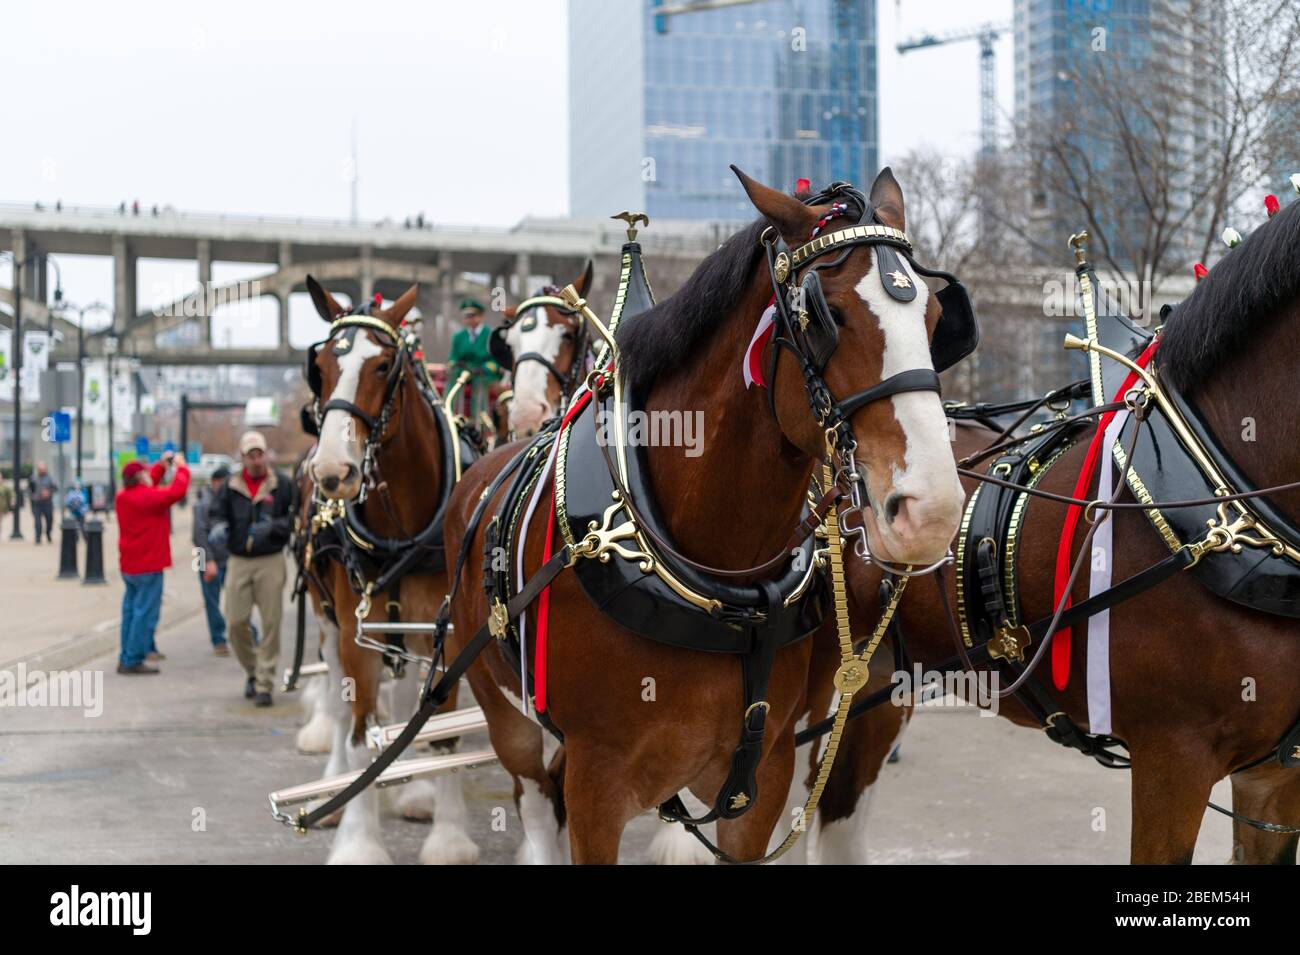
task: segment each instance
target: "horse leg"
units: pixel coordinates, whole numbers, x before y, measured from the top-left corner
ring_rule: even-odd
[[[327,680],[313,679],[308,681],[302,691],[302,705],[309,714],[308,720],[299,730],[296,737],[296,747],[299,752],[306,754],[317,754],[330,752],[333,727],[327,699],[329,686]]]
[[[375,711],[381,675],[382,661],[380,655],[357,646],[354,637],[355,625],[350,620],[339,629],[338,653],[346,677],[343,689],[351,698],[350,717],[344,748],[347,770],[362,771],[371,764],[374,754],[366,745],[365,735],[368,723]],[[344,808],[329,859],[329,864],[391,864],[392,860],[381,841],[378,792],[372,785],[350,801]]]
[[[399,788],[395,796],[395,808],[404,818],[414,821],[428,821],[434,818],[435,802],[435,784],[430,778],[419,777]],[[422,678],[415,665],[409,665],[402,679],[394,681],[392,688],[392,709],[395,720],[409,719],[417,709],[419,694],[422,684]]]
[[[487,665],[481,660],[471,668],[469,676],[474,695],[487,717],[490,743],[502,766],[513,778],[516,809],[522,824],[524,838],[519,848],[518,861],[524,864],[551,865],[565,862],[559,841],[564,809],[560,792],[547,764],[547,746],[542,728],[520,712],[515,693],[505,690],[496,683]]]
[[[617,754],[590,747],[575,747],[572,740],[566,736],[564,794],[573,864],[618,864],[619,847],[625,826],[640,810],[628,784],[634,767],[621,761]]]
[[[1132,864],[1190,864],[1201,824],[1213,785],[1225,773],[1214,758],[1213,752],[1197,739],[1184,737],[1162,739],[1158,747],[1144,747],[1134,742],[1131,774],[1132,808],[1131,858]]]
[[[810,860],[817,864],[868,864],[867,828],[874,786],[885,762],[906,729],[910,715],[910,708],[892,705],[878,706],[846,723],[836,763],[832,769],[818,809],[816,849]]]
[[[481,850],[468,834],[468,812],[461,784],[462,774],[443,772],[432,779],[433,827],[422,846],[419,857],[422,864],[439,865],[470,865],[478,861]],[[431,750],[442,755],[451,755],[458,749],[459,739],[454,738],[431,743]],[[447,701],[437,710],[437,714],[450,713],[457,708],[459,687],[453,687]]]
[[[341,774],[347,771],[347,740],[351,724],[351,717],[344,694],[342,668],[338,653],[338,627],[324,620],[321,625],[322,633],[322,651],[327,667],[326,677],[313,681],[319,684],[317,706],[323,712],[329,729],[328,758],[324,773],[325,777]],[[320,825],[327,828],[337,825],[341,815],[341,809],[322,820]],[[309,811],[323,804],[324,799],[308,804]]]
[[[1232,776],[1232,808],[1236,813],[1256,820],[1300,827],[1300,773],[1272,762]],[[1232,862],[1239,864],[1295,865],[1297,861],[1297,848],[1300,843],[1300,833],[1270,833],[1244,823],[1233,821],[1234,841]]]

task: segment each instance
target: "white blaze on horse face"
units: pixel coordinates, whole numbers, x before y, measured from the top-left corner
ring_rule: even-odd
[[[873,511],[864,517],[873,551],[884,559],[912,563],[929,563],[942,557],[959,525],[964,497],[956,469],[941,399],[934,391],[921,391],[893,395],[889,400],[907,442],[903,467],[894,467],[889,475],[866,473]],[[884,335],[882,381],[905,370],[932,368],[925,316],[930,290],[902,258],[899,263],[919,292],[912,302],[898,302],[883,289],[879,264],[875,249],[871,250],[873,266],[855,290],[877,318]],[[886,519],[885,506],[893,498],[896,510],[892,520]],[[869,436],[857,435],[863,446],[869,442]]]
[[[332,409],[324,415],[317,449],[311,460],[311,477],[326,495],[333,498],[348,498],[354,495],[360,482],[360,443],[356,419],[343,409]],[[359,328],[349,349],[341,353],[335,352],[340,372],[339,378],[329,395],[322,396],[322,404],[333,399],[355,402],[364,366],[368,360],[382,354],[383,349],[372,337],[368,330]],[[333,477],[338,482],[332,490],[324,482]]]
[[[524,436],[534,432],[557,411],[548,397],[548,388],[551,377],[550,371],[541,362],[529,361],[517,366],[512,373],[513,396],[510,407],[509,429],[517,436]],[[566,330],[563,325],[551,325],[547,313],[541,307],[535,314],[538,321],[530,323],[526,319],[515,322],[506,334],[506,340],[516,358],[527,353],[539,354],[554,365],[559,354]],[[532,324],[527,330],[520,327],[524,324]]]

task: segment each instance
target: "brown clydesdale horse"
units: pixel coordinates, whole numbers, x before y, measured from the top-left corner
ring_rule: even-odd
[[[1300,772],[1268,757],[1256,768],[1234,772],[1270,753],[1300,714],[1300,623],[1247,608],[1210,594],[1190,573],[1181,573],[1110,611],[1110,662],[1113,734],[1127,742],[1132,756],[1132,863],[1190,863],[1213,784],[1230,774],[1236,814],[1292,828],[1300,825]],[[1265,224],[1217,265],[1168,319],[1154,363],[1158,374],[1192,402],[1253,487],[1266,488],[1300,477],[1300,412],[1293,357],[1300,352],[1300,214],[1299,201]],[[820,811],[819,854],[820,861],[866,861],[865,819],[869,789],[908,715],[887,703],[850,722]],[[1065,510],[1058,502],[1030,498],[1020,536],[1019,589],[1027,621],[1051,615],[1054,566]],[[926,667],[954,656],[953,638],[933,581],[914,581],[901,602],[898,614],[911,658]],[[1113,580],[1117,582],[1154,564],[1170,552],[1139,510],[1113,511]],[[1262,831],[1234,821],[1234,862],[1296,864],[1299,835]],[[1077,638],[1071,644],[1071,678],[1064,693],[1055,693],[1049,675],[1041,681],[1075,723],[1087,728],[1086,639]],[[859,561],[850,561],[849,578],[855,635],[872,625],[878,612],[879,574]],[[1071,495],[1088,444],[1085,439],[1065,455],[1038,486],[1045,491]],[[959,459],[990,445],[995,433],[979,427],[958,427],[954,452]],[[1273,494],[1272,502],[1293,520],[1300,517],[1300,491]],[[1014,699],[1002,700],[1000,714],[1019,724],[1040,728]],[[888,684],[889,654],[878,654],[875,682],[863,694]],[[831,686],[824,680],[810,715],[821,719]],[[1087,573],[1072,591],[1076,604],[1088,595]],[[950,573],[948,601],[956,606]],[[969,494],[976,482],[963,480]]]
[[[489,723],[492,746],[511,775],[531,857],[536,862],[558,861],[565,855],[557,839],[567,825],[573,862],[613,863],[627,821],[685,789],[710,802],[727,776],[743,704],[738,659],[669,647],[624,631],[592,605],[571,573],[552,584],[549,645],[549,715],[565,736],[564,760],[548,766],[547,735],[518,707],[524,691],[495,641],[474,663],[467,676]],[[669,447],[645,448],[650,475],[676,547],[696,560],[723,567],[751,566],[781,550],[798,520],[813,471],[825,453],[825,437],[812,414],[796,360],[782,350],[773,382],[774,416],[764,390],[744,388],[741,360],[773,289],[758,237],[769,223],[791,247],[804,243],[830,206],[811,206],[742,176],[742,183],[763,218],[738,234],[702,263],[680,291],[619,330],[623,369],[644,396],[647,413],[703,414],[705,440],[698,458]],[[915,391],[865,405],[851,419],[872,500],[894,504],[867,527],[875,552],[901,562],[930,563],[945,553],[959,519],[962,499],[938,395]],[[839,320],[838,345],[823,376],[837,395],[872,387],[901,368],[931,368],[928,341],[939,315],[936,302],[881,307],[874,248],[858,247],[821,272],[826,298]],[[761,857],[783,812],[794,763],[793,735],[797,704],[805,696],[811,641],[803,640],[779,651],[771,678],[766,742],[759,772],[759,797],[744,816],[718,824],[721,847],[735,857]],[[447,553],[457,552],[477,500],[519,445],[494,451],[469,471],[454,493],[447,521]],[[449,660],[488,617],[487,599],[475,583],[483,578],[481,525],[451,614],[456,630],[447,638]],[[904,228],[904,197],[888,169],[879,176],[869,198],[882,222]],[[541,564],[545,520],[532,523],[523,549],[528,576]],[[654,702],[643,699],[647,679],[654,680]]]
[[[395,343],[398,325],[416,302],[414,285],[388,308],[375,308],[370,314],[382,327],[344,327],[316,351],[313,365],[319,377],[319,406],[338,400],[352,407],[330,407],[321,418],[317,448],[307,464],[310,480],[328,501],[353,501],[360,493],[363,480],[375,482],[359,509],[361,521],[372,534],[388,539],[409,539],[430,524],[442,495],[443,449],[434,409],[416,384],[413,365],[407,367],[391,396],[391,413],[382,434],[374,436],[373,474],[363,474],[363,448],[371,437],[367,420],[380,420],[390,379],[403,357]],[[358,599],[340,562],[328,559],[316,562],[327,593],[312,595],[324,637],[323,652],[329,667],[326,701],[333,724],[333,740],[326,775],[362,770],[373,760],[364,735],[376,718],[383,664],[382,654],[356,644]],[[400,798],[403,813],[415,818],[435,817],[434,825],[420,852],[421,861],[432,863],[467,863],[475,861],[479,851],[466,834],[466,812],[460,787],[441,777],[405,786]],[[383,863],[391,860],[380,839],[378,792],[372,787],[344,807],[329,859],[330,863]],[[446,571],[405,575],[400,582],[400,621],[433,620],[447,591]],[[412,665],[393,690],[393,714],[400,719],[414,711],[420,683]],[[329,324],[349,313],[322,286],[309,277],[307,286],[320,317]],[[374,593],[367,621],[387,622],[389,592]],[[430,657],[432,641],[425,635],[407,634],[406,649]],[[322,596],[332,605],[337,627],[321,612]],[[454,692],[442,710],[456,708]]]

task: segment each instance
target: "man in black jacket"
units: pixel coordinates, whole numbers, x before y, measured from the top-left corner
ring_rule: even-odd
[[[292,487],[287,478],[268,467],[266,439],[260,432],[248,431],[241,437],[239,449],[243,466],[212,499],[209,545],[216,534],[219,544],[222,538],[229,554],[225,584],[228,634],[237,658],[247,673],[245,696],[263,707],[272,705],[271,693],[279,664],[281,611],[286,572],[283,552],[291,532]],[[251,619],[254,604],[263,624],[261,640],[255,646]]]

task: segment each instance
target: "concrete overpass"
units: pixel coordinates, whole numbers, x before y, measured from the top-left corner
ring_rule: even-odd
[[[228,215],[150,208],[71,206],[0,202],[0,248],[15,252],[15,262],[37,253],[22,278],[24,323],[43,328],[48,320],[44,304],[51,299],[44,262],[58,253],[111,256],[114,264],[114,334],[120,338],[119,353],[136,356],[144,364],[276,364],[300,362],[303,352],[289,345],[289,295],[304,290],[307,273],[358,302],[378,292],[391,299],[412,284],[421,285],[418,307],[425,318],[425,343],[432,355],[448,346],[457,298],[467,292],[482,296],[494,288],[505,289],[510,301],[529,293],[539,281],[569,282],[589,256],[598,260],[596,302],[612,301],[619,249],[625,238],[623,223],[612,220],[526,220],[512,228],[345,221],[320,218]],[[271,349],[224,349],[212,344],[210,302],[249,296],[274,298],[279,304],[279,343]],[[648,257],[684,268],[700,260],[731,232],[730,224],[656,223],[642,234]],[[162,308],[141,309],[137,295],[137,263],[140,257],[196,261],[200,291]],[[218,287],[212,284],[212,262],[268,263],[268,272],[248,282]],[[55,320],[65,339],[51,356],[60,361],[76,357],[76,325]],[[11,325],[12,290],[0,289],[0,320]],[[88,339],[89,354],[102,352],[102,337]],[[165,334],[190,325],[194,331],[179,336]]]

